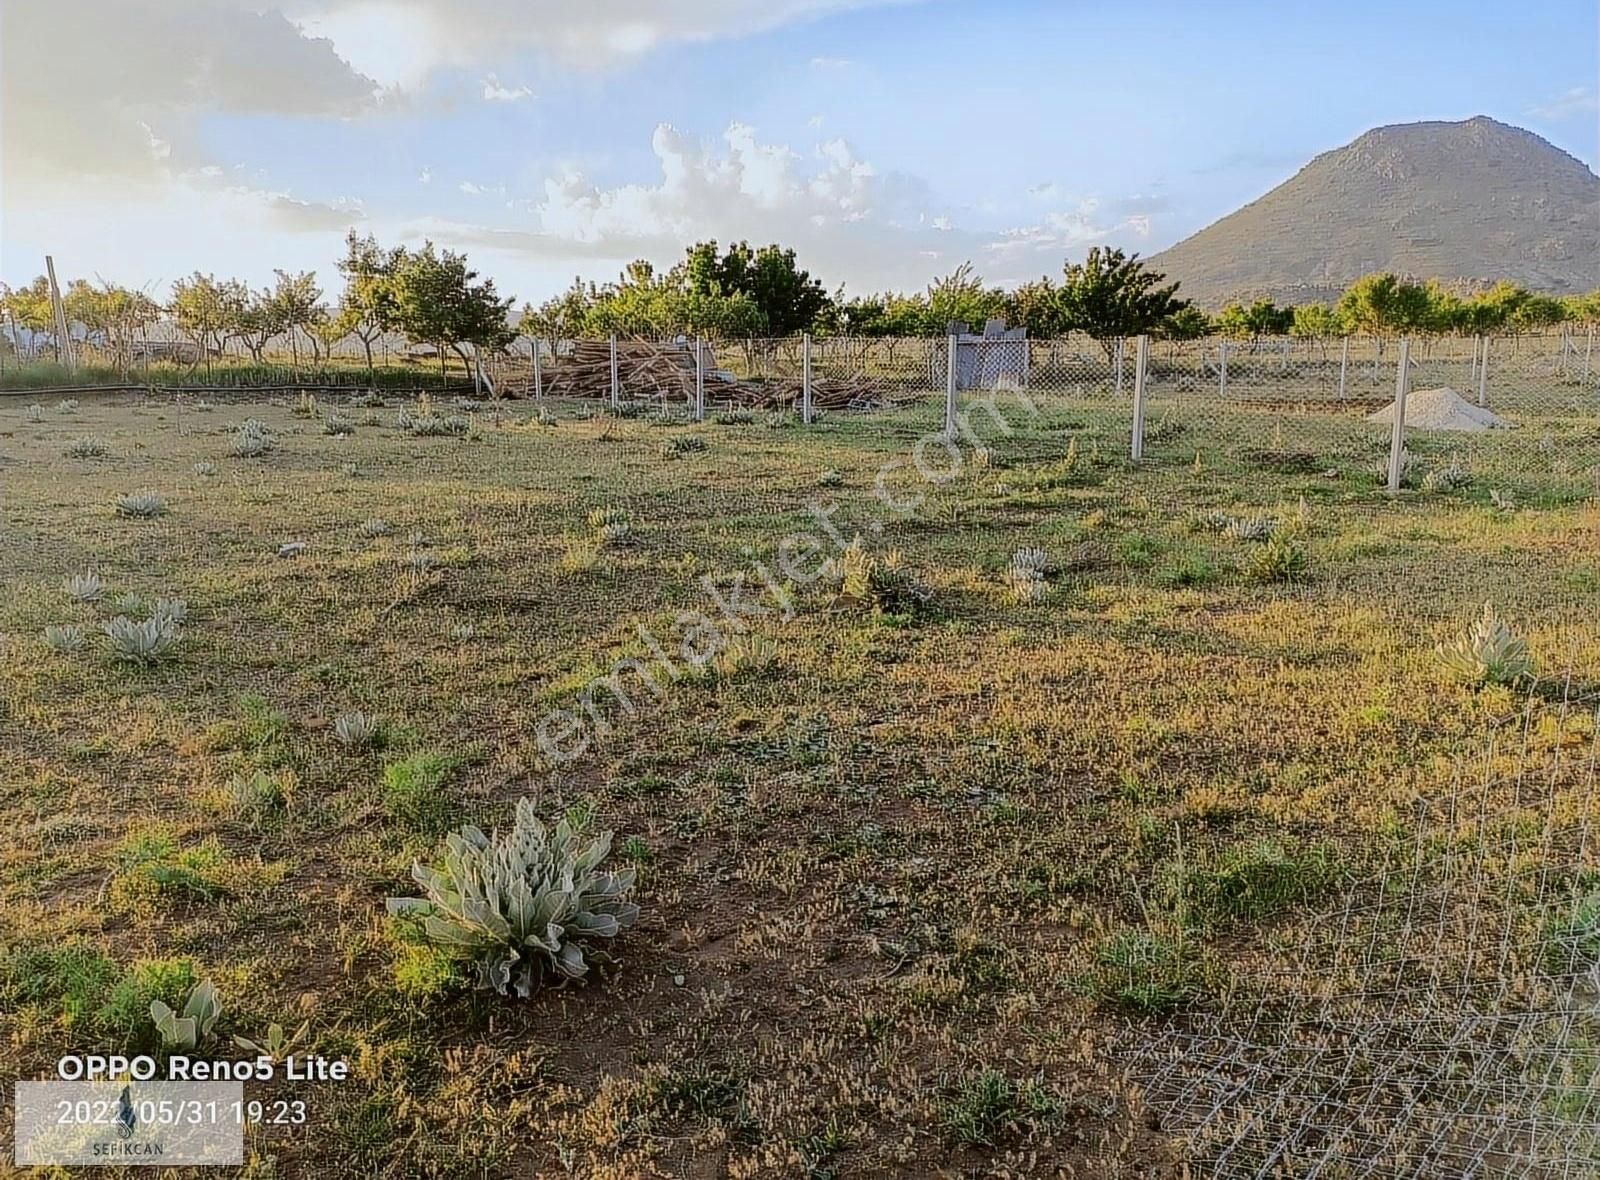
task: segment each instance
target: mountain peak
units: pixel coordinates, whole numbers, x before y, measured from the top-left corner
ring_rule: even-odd
[[[1506,278],[1537,290],[1568,294],[1600,287],[1600,179],[1580,161],[1531,132],[1481,115],[1464,120],[1403,123],[1372,128],[1345,146],[1318,155],[1289,180],[1257,200],[1150,260],[1182,285],[1184,294],[1210,307],[1232,299],[1271,298],[1285,302],[1329,300],[1362,274],[1383,270],[1471,286]]]

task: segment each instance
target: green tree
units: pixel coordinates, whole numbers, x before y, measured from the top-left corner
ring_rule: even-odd
[[[393,302],[393,325],[414,343],[429,343],[437,349],[442,380],[447,378],[445,349],[455,351],[470,372],[476,360],[472,351],[494,351],[505,347],[515,335],[507,320],[513,300],[500,298],[493,282],[468,267],[465,255],[447,250],[439,251],[430,240],[419,250],[401,252],[395,261],[389,281]]]
[[[101,341],[120,371],[125,375],[131,367],[135,341],[158,318],[161,309],[155,301],[145,294],[105,282],[96,287],[83,280],[74,280],[63,297],[64,310],[69,321],[83,324],[91,336]]]
[[[175,281],[169,308],[175,324],[195,345],[210,375],[214,356],[220,355],[227,342],[244,332],[250,324],[252,297],[247,287],[237,280],[217,280],[214,276],[196,271],[191,277]]]
[[[1300,305],[1292,308],[1292,322],[1288,331],[1293,337],[1305,339],[1325,339],[1341,335],[1343,330],[1342,320],[1330,305],[1313,303]]]
[[[1426,330],[1430,312],[1428,296],[1425,287],[1401,279],[1392,273],[1376,273],[1362,277],[1347,289],[1337,304],[1337,312],[1349,331],[1381,338],[1409,331]]]
[[[327,317],[327,310],[322,301],[323,291],[317,284],[314,272],[291,273],[276,269],[276,282],[269,298],[276,318],[282,326],[280,330],[288,333],[294,362],[298,365],[298,334],[303,331],[313,339],[314,348],[316,336],[310,331],[318,321]]]
[[[1031,336],[1046,337],[1062,334],[1064,319],[1059,290],[1047,275],[1037,280],[1022,283],[1008,295],[1004,315],[1011,326],[1025,328]]]
[[[54,342],[55,334],[55,324],[47,277],[41,275],[26,287],[5,289],[3,308],[15,327],[37,335],[49,336]],[[58,359],[60,347],[59,341],[55,342]]]
[[[669,278],[687,293],[705,299],[719,295],[729,297],[744,295],[759,310],[763,330],[773,336],[787,336],[807,331],[820,324],[833,303],[822,284],[798,265],[795,250],[773,244],[754,249],[744,240],[731,245],[726,252],[718,256],[718,243],[713,240],[689,246],[684,259]]]
[[[334,319],[347,330],[342,335],[353,335],[362,342],[370,380],[374,377],[373,346],[395,325],[395,308],[392,281],[394,271],[403,252],[400,248],[384,249],[373,235],[359,236],[352,229],[346,236],[346,255],[337,265],[345,283]]]
[[[1166,275],[1150,270],[1137,254],[1128,255],[1121,249],[1092,247],[1083,264],[1066,264],[1060,292],[1063,329],[1085,332],[1099,340],[1109,360],[1114,357],[1118,338],[1153,332],[1165,321],[1189,305],[1177,297],[1178,283],[1164,285]]]
[[[972,330],[981,330],[988,319],[1005,317],[1008,297],[999,289],[986,286],[981,277],[974,272],[971,262],[964,262],[948,275],[934,280],[928,287],[925,298],[927,328],[940,335],[947,333],[954,322],[966,323]]]
[[[1212,333],[1215,329],[1212,319],[1204,312],[1192,306],[1185,306],[1167,317],[1157,329],[1158,334],[1169,340],[1180,341],[1198,340]]]

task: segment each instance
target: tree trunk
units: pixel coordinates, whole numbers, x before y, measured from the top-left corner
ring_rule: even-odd
[[[369,378],[369,384],[375,385],[375,376],[372,346],[372,340],[364,335],[362,339],[364,347]]]

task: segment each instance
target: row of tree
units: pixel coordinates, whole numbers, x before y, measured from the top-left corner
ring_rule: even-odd
[[[1041,337],[1081,331],[1105,342],[1146,333],[1166,338],[1372,335],[1527,332],[1569,321],[1600,322],[1600,291],[1559,300],[1507,283],[1464,297],[1435,282],[1415,283],[1390,274],[1370,274],[1351,285],[1336,303],[1281,306],[1267,300],[1231,304],[1211,316],[1178,296],[1178,285],[1121,249],[1092,248],[1082,263],[1066,263],[1058,280],[1045,276],[1007,291],[987,284],[966,263],[920,292],[846,297],[842,289],[832,294],[800,265],[792,248],[709,241],[692,245],[678,263],[662,273],[646,261],[633,262],[613,284],[578,282],[538,307],[524,306],[517,331],[546,338],[696,335],[724,339],[813,334],[885,337],[940,335],[956,322],[977,326],[997,317]],[[73,281],[63,296],[66,316],[127,366],[149,325],[166,315],[207,362],[235,340],[259,362],[274,339],[287,338],[297,363],[302,338],[317,360],[343,340],[360,340],[371,370],[374,344],[391,332],[436,349],[442,373],[451,350],[470,368],[480,354],[502,349],[513,339],[511,304],[459,254],[427,243],[420,249],[389,248],[351,231],[338,267],[344,285],[335,303],[327,304],[313,272],[278,272],[274,286],[260,289],[198,272],[175,283],[165,308],[144,294],[112,285]],[[55,321],[44,277],[24,288],[0,291],[0,309],[18,326],[49,336]]]
[[[62,297],[65,318],[111,354],[125,372],[152,326],[165,317],[194,346],[196,358],[208,364],[235,341],[261,363],[271,342],[286,337],[296,364],[303,338],[318,361],[340,342],[353,338],[363,344],[369,373],[374,365],[373,346],[389,332],[435,348],[443,375],[448,352],[455,352],[470,370],[480,353],[501,350],[516,336],[510,320],[513,300],[499,297],[492,279],[484,279],[468,266],[465,255],[437,248],[429,241],[421,249],[384,248],[372,237],[350,232],[338,268],[345,284],[335,304],[328,304],[313,272],[277,272],[275,285],[255,290],[242,281],[197,272],[175,282],[165,307],[143,293],[106,283],[70,282]],[[0,291],[0,309],[15,326],[43,336],[54,337],[54,314],[47,279],[41,276],[28,286]]]

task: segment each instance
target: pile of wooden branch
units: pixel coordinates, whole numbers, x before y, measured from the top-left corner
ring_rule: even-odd
[[[695,397],[695,361],[692,345],[661,344],[639,339],[617,340],[617,380],[620,400],[692,404]],[[542,392],[551,397],[606,400],[611,398],[611,348],[608,340],[578,340],[542,368]],[[739,379],[717,368],[709,347],[706,354],[705,394],[708,407],[777,408],[798,407],[802,398],[802,381],[798,376],[763,380]],[[882,405],[890,400],[882,384],[868,377],[827,378],[813,375],[812,406],[823,409],[863,408]],[[519,365],[516,373],[497,378],[496,387],[503,397],[532,395],[531,366]]]

